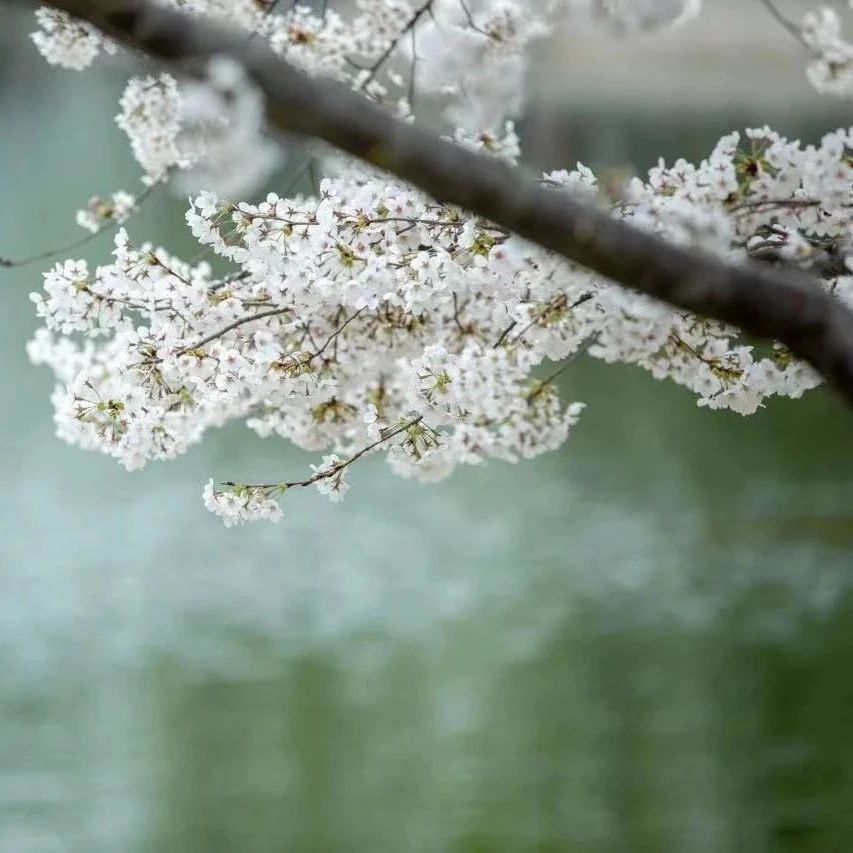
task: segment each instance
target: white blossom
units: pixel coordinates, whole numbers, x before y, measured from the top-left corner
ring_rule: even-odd
[[[79,226],[93,233],[97,233],[110,223],[123,224],[135,208],[136,200],[134,196],[124,191],[119,190],[106,199],[96,196],[90,197],[85,208],[78,210],[76,214],[76,221]]]
[[[186,163],[178,148],[177,140],[180,129],[181,102],[177,83],[171,75],[164,73],[156,77],[150,76],[130,79],[120,101],[121,112],[116,117],[117,124],[128,136],[134,156],[144,170],[147,182],[154,183],[164,178],[170,168]]]
[[[806,14],[803,20],[802,33],[805,42],[815,53],[816,57],[807,67],[808,79],[819,92],[840,96],[850,96],[853,92],[853,45],[843,37],[841,18],[835,10],[827,7],[822,7]]]
[[[207,509],[221,518],[227,527],[233,526],[256,520],[267,520],[276,523],[280,520],[282,513],[279,503],[263,490],[257,488],[236,486],[217,488],[210,479],[203,489],[203,500]]]
[[[65,12],[47,7],[40,7],[35,13],[39,29],[31,35],[32,40],[40,52],[49,63],[68,69],[80,71],[88,67],[102,50],[111,53],[115,53],[115,45],[88,24],[73,18]]]

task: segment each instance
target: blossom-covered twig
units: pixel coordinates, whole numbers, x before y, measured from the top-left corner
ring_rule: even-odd
[[[130,209],[120,218],[109,218],[101,226],[81,237],[60,246],[38,252],[27,257],[12,259],[0,256],[0,267],[11,268],[22,267],[63,255],[67,255],[84,247],[102,234],[114,232],[132,216],[137,213],[159,184],[149,184],[139,195]]]
[[[271,309],[243,316],[233,321],[224,327],[181,349],[175,354],[179,356],[187,354],[199,349],[209,343],[220,338],[229,332],[245,324],[263,319],[282,315],[291,312],[291,308],[274,308]]]
[[[307,487],[315,484],[319,481],[339,474],[351,465],[373,450],[412,428],[423,421],[423,415],[405,421],[396,427],[385,430],[381,436],[376,440],[362,448],[347,458],[317,471],[310,477],[298,480],[276,483],[242,484],[248,488],[270,490],[277,489],[283,491],[289,488]],[[224,481],[223,485],[233,487],[238,484],[231,481]]]
[[[518,332],[511,339],[510,343],[515,343],[522,339],[525,333],[529,331],[533,326],[541,320],[549,313],[555,310],[563,309],[567,311],[571,311],[594,298],[591,292],[582,293],[575,301],[567,305],[567,298],[565,294],[560,294],[553,300],[548,302],[540,311],[536,312],[527,324]],[[512,328],[507,328],[496,343],[495,348],[501,345]]]
[[[204,490],[204,501],[209,510],[222,518],[227,527],[260,518],[277,522],[282,515],[279,500],[289,489],[315,486],[333,500],[340,500],[349,487],[344,477],[348,468],[364,456],[402,434],[418,430],[423,420],[423,415],[403,420],[395,427],[382,431],[379,438],[344,459],[332,454],[325,457],[320,465],[312,466],[313,474],[300,480],[284,481],[277,483],[258,483],[250,484],[227,481],[221,483],[218,489],[210,479]]]
[[[405,36],[414,30],[424,14],[431,10],[435,0],[425,0],[414,12],[398,33],[390,40],[385,49],[367,69],[364,77],[360,80],[359,88],[364,89],[374,80],[384,64],[390,57]]]

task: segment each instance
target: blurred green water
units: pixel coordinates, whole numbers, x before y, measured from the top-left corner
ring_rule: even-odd
[[[273,470],[303,470],[306,456],[235,426],[212,435],[182,460],[130,475],[109,461],[60,445],[52,435],[49,376],[27,364],[22,347],[35,326],[27,293],[39,283],[39,267],[2,274],[0,478],[0,853],[150,851],[581,851],[595,853],[630,851],[841,851],[853,836],[853,624],[852,420],[827,394],[773,405],[751,420],[699,411],[687,394],[628,369],[581,363],[566,374],[566,389],[590,405],[576,434],[559,453],[522,466],[489,465],[430,488],[391,478],[378,461],[358,470],[349,499],[338,507],[311,493],[288,502],[282,525],[226,531],[203,509],[198,494],[206,477],[267,476]],[[132,186],[136,171],[103,103],[119,96],[121,74],[69,75],[47,69],[15,37],[23,22],[3,8],[0,54],[0,254],[25,255],[74,235],[70,212],[92,192]],[[659,116],[589,114],[570,155],[605,164],[649,160],[659,153],[701,156],[719,133],[744,119],[722,112],[687,123],[663,110]],[[162,196],[134,221],[133,231],[189,253],[195,250],[181,227],[182,203]],[[782,115],[785,131],[815,135],[815,128]],[[780,121],[757,108],[751,122]],[[103,240],[86,255],[104,257]]]

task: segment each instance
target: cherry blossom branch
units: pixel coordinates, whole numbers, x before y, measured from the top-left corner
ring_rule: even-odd
[[[311,486],[319,481],[339,474],[366,454],[420,423],[423,419],[423,415],[404,422],[387,432],[375,441],[361,449],[346,459],[324,470],[319,471],[312,476],[302,480],[268,484],[239,484],[232,481],[226,481],[221,484],[227,487],[240,487],[253,490],[285,490],[290,488]]]
[[[267,98],[268,124],[281,131],[315,137],[416,185],[440,201],[461,206],[611,280],[688,311],[735,325],[757,337],[777,340],[811,364],[853,405],[853,312],[821,289],[817,281],[793,270],[764,268],[759,264],[733,264],[696,249],[675,245],[607,214],[590,203],[563,192],[542,188],[521,171],[484,155],[460,147],[421,126],[406,124],[339,83],[307,76],[258,43],[250,44],[215,25],[161,7],[148,0],[52,0],[52,5],[85,20],[117,40],[180,71],[197,70],[201,61],[224,53],[243,63]]]

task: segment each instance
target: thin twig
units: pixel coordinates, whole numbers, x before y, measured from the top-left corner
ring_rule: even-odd
[[[779,24],[797,40],[802,45],[811,53],[814,53],[814,49],[806,40],[800,27],[780,12],[776,6],[774,0],[759,0]]]
[[[309,361],[321,356],[328,347],[344,330],[348,325],[360,315],[362,314],[365,309],[361,308],[356,311],[339,326],[327,339],[324,343],[311,357]]]
[[[373,64],[367,68],[368,73],[360,82],[358,88],[363,90],[374,80],[379,71],[397,47],[404,36],[414,29],[421,18],[432,6],[435,0],[426,0],[412,15],[395,38],[390,41],[386,48]]]
[[[465,0],[459,0],[460,5],[467,19],[468,24],[474,31],[479,33],[490,39],[492,38],[491,34],[479,27],[474,20],[473,16]]]
[[[241,485],[245,488],[263,490],[276,490],[283,488],[307,487],[314,484],[320,480],[335,476],[372,450],[413,427],[423,420],[423,414],[400,425],[370,444],[363,448],[347,459],[326,471],[319,471],[311,477],[302,480],[268,484],[239,484],[232,481],[225,481],[222,485],[229,487]]]
[[[191,345],[185,347],[175,353],[175,356],[181,356],[194,351],[211,342],[221,337],[228,332],[245,324],[254,321],[280,315],[291,312],[293,309],[280,307],[254,314],[241,317],[217,331],[205,337]],[[162,358],[158,358],[146,363],[155,363],[163,360]]]
[[[584,341],[578,349],[564,360],[558,369],[549,374],[545,379],[537,380],[534,389],[526,398],[528,405],[539,396],[561,375],[567,370],[569,366],[588,350],[595,342],[596,338],[593,336]]]
[[[568,299],[564,293],[548,301],[545,306],[531,318],[530,322],[525,325],[512,339],[511,344],[517,343],[524,335],[531,328],[550,311],[560,307],[560,303],[564,302]],[[513,329],[517,325],[517,321],[512,321],[503,331],[498,339],[493,346],[494,349],[498,349]],[[592,292],[586,292],[579,297],[575,302],[567,306],[567,311],[570,311],[593,298]]]
[[[0,256],[0,267],[13,268],[25,266],[36,262],[50,259],[59,255],[72,252],[85,246],[102,234],[116,231],[119,227],[124,225],[141,207],[150,196],[155,188],[162,184],[153,184],[146,187],[122,221],[112,220],[82,237],[58,247],[36,253],[30,256],[18,259],[11,259]]]

